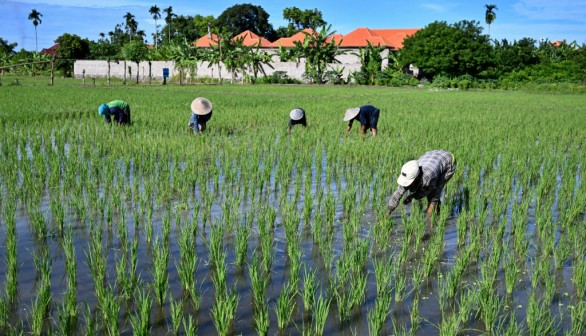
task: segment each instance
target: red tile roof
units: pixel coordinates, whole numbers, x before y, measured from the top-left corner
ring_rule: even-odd
[[[395,50],[402,48],[404,39],[408,36],[415,34],[420,28],[408,29],[379,29],[359,28],[344,36],[340,34],[334,34],[328,38],[328,42],[334,39],[339,46],[345,48],[367,47],[369,41],[372,45],[376,45],[384,46]],[[303,42],[307,34],[317,34],[314,30],[308,28],[298,32],[292,36],[279,39],[271,43],[266,39],[255,34],[248,30],[234,37],[234,39],[243,38],[243,42],[245,46],[257,46],[260,42],[260,47],[269,47],[277,48],[280,46],[290,48],[295,46],[295,41]],[[208,47],[215,46],[218,38],[214,33],[211,39],[205,35],[193,43],[198,47]]]
[[[40,51],[40,54],[48,55],[52,55],[52,56],[57,54],[57,49],[59,45],[59,43],[57,43],[49,48],[45,48]]]
[[[218,36],[214,34],[211,34],[211,40],[208,36],[208,34],[206,34],[199,39],[195,42],[194,43],[196,47],[202,47],[207,48],[205,47],[217,46]]]
[[[315,31],[309,28],[302,30],[290,37],[284,38],[279,39],[273,42],[270,46],[275,47],[280,47],[278,46],[287,47],[293,47],[295,46],[294,41],[296,41],[303,42],[306,36],[306,34],[311,34],[315,33]]]
[[[344,36],[343,40],[340,47],[366,47],[369,42],[374,45],[385,46],[394,49],[398,49],[402,48],[404,38],[411,35],[419,30],[418,28],[412,29],[379,29],[359,28]]]
[[[246,46],[253,46],[268,47],[272,44],[268,40],[255,34],[249,30],[247,30],[234,37],[233,40],[238,40],[236,39],[242,38],[243,40],[243,45]]]

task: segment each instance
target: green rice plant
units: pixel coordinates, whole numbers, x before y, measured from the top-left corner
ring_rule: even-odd
[[[50,206],[54,221],[57,226],[59,230],[59,233],[62,234],[63,232],[65,221],[65,210],[61,201],[59,198],[55,198],[51,200]]]
[[[326,298],[321,295],[314,302],[314,307],[312,308],[314,325],[314,335],[320,336],[324,334],[323,333],[326,321],[329,314],[329,311],[331,300],[330,298]]]
[[[175,264],[182,288],[185,293],[189,293],[196,309],[199,307],[200,296],[195,287],[195,280],[194,275],[196,270],[198,257],[197,257],[195,241],[193,234],[193,228],[185,224],[181,230],[181,233],[178,239],[180,251],[180,259],[175,261]]]
[[[85,326],[83,330],[83,334],[89,336],[93,336],[97,334],[97,325],[96,321],[92,316],[91,308],[90,307],[88,303],[87,302],[85,306],[86,308],[84,314],[83,312],[85,322]]]
[[[192,315],[188,315],[187,317],[183,316],[182,322],[184,333],[187,336],[196,336],[197,334],[197,327]]]
[[[364,301],[364,298],[367,280],[367,274],[363,273],[359,274],[351,273],[350,280],[350,288],[351,304],[353,307],[357,307],[361,306]]]
[[[17,247],[16,230],[16,223],[13,210],[8,210],[5,215],[6,229],[6,238],[5,242],[6,248],[6,272],[5,289],[7,301],[10,304],[15,302],[17,293],[18,273],[19,266],[18,265]]]
[[[393,274],[393,268],[389,266],[389,260],[392,260],[392,256],[388,261],[383,258],[373,258],[373,263],[376,282],[377,293],[377,297],[386,293],[390,293],[392,290],[391,286],[391,282]]]
[[[412,302],[410,313],[410,317],[411,327],[410,332],[411,334],[415,334],[419,328],[419,324],[422,318],[421,317],[419,311],[419,295],[415,295]]]
[[[528,327],[529,335],[552,335],[557,334],[558,329],[558,325],[551,313],[549,309],[549,303],[540,300],[535,296],[535,291],[531,291],[527,305],[526,316],[526,322]]]
[[[277,317],[278,326],[279,330],[283,330],[291,323],[291,319],[296,307],[296,303],[295,296],[297,293],[297,284],[290,281],[288,281],[283,287],[279,296],[276,303],[275,310]]]
[[[8,310],[7,303],[4,297],[0,297],[0,331],[5,329],[8,325]]]
[[[504,270],[505,276],[505,283],[506,291],[507,295],[511,295],[517,282],[517,277],[520,272],[520,268],[512,253],[507,252],[505,258]]]
[[[486,332],[492,332],[495,326],[501,306],[501,301],[499,297],[493,289],[493,279],[489,278],[483,278],[478,281],[478,289],[477,296],[480,314],[480,316],[484,324]]]
[[[314,300],[317,289],[317,283],[316,279],[317,271],[316,269],[309,271],[306,268],[303,281],[303,292],[302,292],[304,308],[304,313],[307,315],[311,314],[311,310],[314,304]]]
[[[586,313],[586,301],[579,301],[574,305],[569,307],[570,309],[571,324],[571,328],[569,332],[568,331],[569,335],[584,335],[586,332],[586,319],[585,321]]]
[[[239,225],[236,231],[236,240],[235,249],[236,259],[236,263],[240,268],[243,265],[247,255],[248,246],[248,242],[250,238],[250,231],[246,225]]]
[[[169,252],[168,248],[161,243],[159,243],[157,238],[154,243],[153,268],[152,272],[153,278],[153,284],[155,293],[155,297],[160,306],[163,306],[165,301],[168,288],[168,276],[167,269],[169,256]]]
[[[391,321],[392,331],[392,335],[402,336],[405,335],[409,335],[408,331],[405,325],[401,325],[392,315],[390,317]]]
[[[572,271],[572,281],[574,284],[575,296],[580,299],[584,298],[586,291],[586,258],[574,258],[574,263]]]
[[[120,289],[122,298],[129,300],[132,296],[133,293],[127,291],[130,289],[128,276],[127,275],[127,267],[128,261],[127,254],[122,251],[119,254],[118,262],[116,264],[116,282]]]
[[[48,234],[48,231],[46,223],[43,214],[40,210],[36,209],[38,210],[33,210],[29,211],[33,225],[33,229],[36,237],[37,239],[41,240],[46,238]]]
[[[179,335],[179,329],[181,325],[182,321],[182,307],[183,303],[181,299],[178,303],[175,301],[171,295],[169,300],[170,304],[170,310],[172,331],[173,335]]]
[[[442,318],[438,328],[439,330],[439,335],[444,336],[458,335],[461,329],[460,318],[455,312],[450,312],[448,313],[442,313]]]
[[[102,311],[104,324],[105,324],[107,333],[111,336],[118,335],[119,333],[118,317],[121,308],[113,289],[110,285],[105,290],[104,295],[100,298],[98,298],[100,306]]]
[[[265,302],[264,296],[267,288],[271,278],[267,276],[259,269],[258,264],[259,262],[257,253],[253,257],[252,262],[249,266],[248,269],[250,280],[251,281],[250,286],[252,290],[252,295],[255,306],[262,304]]]
[[[216,301],[214,305],[211,310],[212,320],[216,328],[217,334],[223,336],[229,334],[235,319],[236,307],[237,309],[239,297],[235,289],[230,292],[226,292],[223,296],[216,295]]]
[[[258,335],[264,335],[264,336],[268,335],[268,331],[270,326],[270,320],[269,315],[268,304],[264,303],[261,307],[256,310],[254,314],[255,329]]]
[[[406,272],[397,268],[395,268],[393,276],[394,280],[395,296],[394,298],[396,302],[401,302],[409,295],[406,291],[407,285],[407,276]]]
[[[572,253],[572,247],[570,243],[564,238],[560,238],[560,240],[554,250],[554,257],[555,265],[556,269],[561,270],[565,262],[570,256]]]
[[[149,294],[148,290],[144,290],[138,289],[135,299],[136,308],[136,312],[129,317],[130,322],[133,331],[133,335],[137,335],[146,336],[150,335],[151,331],[150,319],[151,305],[151,298]]]
[[[378,294],[375,300],[375,304],[374,308],[369,311],[367,317],[369,332],[370,335],[379,335],[383,327],[390,312],[390,306],[392,302],[392,298],[391,291],[385,290]]]
[[[49,298],[39,294],[36,298],[31,308],[31,319],[30,326],[32,335],[42,335],[43,327],[45,324],[45,319],[51,299],[51,295],[49,293]]]

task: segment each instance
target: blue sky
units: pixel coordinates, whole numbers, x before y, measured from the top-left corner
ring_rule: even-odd
[[[295,6],[301,9],[317,8],[322,11],[324,18],[337,33],[346,34],[358,27],[379,28],[422,28],[435,21],[445,21],[450,24],[463,20],[477,20],[484,26],[484,33],[489,33],[484,18],[486,4],[495,4],[497,17],[489,29],[491,37],[500,40],[505,38],[510,41],[528,37],[538,40],[542,39],[575,41],[581,44],[586,43],[586,0],[413,0],[407,1],[385,0],[339,0],[335,1],[329,0],[288,0],[226,1],[222,0],[202,1],[177,0],[173,1],[139,0],[0,0],[0,37],[12,43],[18,43],[17,49],[35,50],[35,33],[33,24],[27,18],[33,8],[43,15],[42,22],[38,27],[38,42],[39,50],[53,45],[56,38],[64,33],[72,33],[91,40],[98,40],[100,32],[109,33],[117,23],[123,23],[123,15],[127,12],[134,14],[139,24],[139,29],[145,30],[150,39],[156,25],[148,12],[151,5],[156,5],[160,8],[171,6],[176,14],[189,15],[197,14],[218,16],[227,8],[236,4],[249,3],[262,6],[270,15],[269,22],[276,28],[286,23],[282,16],[284,8]]]

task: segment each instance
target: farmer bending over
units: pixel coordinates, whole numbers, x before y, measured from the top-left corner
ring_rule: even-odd
[[[192,101],[191,106],[192,113],[188,125],[189,129],[194,131],[195,134],[203,132],[206,128],[207,122],[211,119],[212,113],[212,103],[207,99],[202,97],[198,97]]]
[[[409,161],[402,166],[400,175],[397,180],[398,188],[392,195],[389,202],[387,216],[391,214],[398,205],[400,200],[407,191],[411,192],[402,203],[409,204],[413,198],[420,199],[426,196],[428,201],[427,213],[428,225],[431,229],[431,224],[430,220],[434,210],[439,214],[439,200],[444,187],[453,175],[456,169],[456,161],[452,153],[442,150],[433,150],[424,154],[417,160]]]
[[[98,111],[100,116],[105,116],[106,122],[110,124],[113,119],[117,124],[122,125],[129,124],[131,123],[130,108],[129,104],[121,100],[114,100],[114,101],[100,105]]]
[[[302,108],[294,108],[290,113],[290,118],[289,122],[288,131],[290,133],[294,125],[302,125],[307,128],[307,124],[305,112]]]
[[[366,134],[367,130],[371,129],[373,138],[375,138],[377,133],[377,125],[379,117],[380,110],[372,105],[362,105],[364,106],[353,108],[347,109],[344,117],[344,121],[349,121],[348,126],[346,131],[346,135],[351,130],[354,119],[355,120],[359,121],[361,125],[361,131],[363,135]]]

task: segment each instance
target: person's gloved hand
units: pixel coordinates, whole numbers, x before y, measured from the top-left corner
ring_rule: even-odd
[[[414,194],[411,194],[407,196],[403,202],[403,204],[406,204],[404,205],[411,203],[411,200],[412,202],[414,196],[412,195]]]

